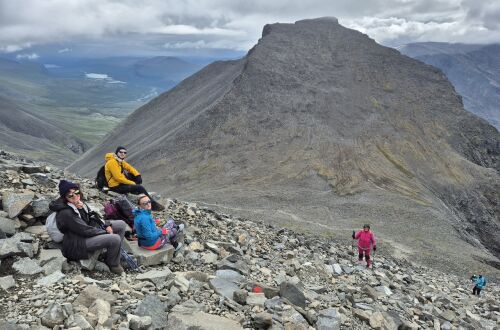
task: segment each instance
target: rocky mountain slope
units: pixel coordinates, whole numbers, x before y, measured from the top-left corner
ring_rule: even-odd
[[[463,97],[464,107],[471,112],[487,120],[500,131],[500,44],[484,45],[472,45],[437,43],[414,43],[403,46],[399,49],[402,53],[434,66],[442,70],[454,86],[459,94]]]
[[[479,298],[471,295],[470,272],[458,277],[420,266],[406,260],[378,254],[374,256],[374,268],[370,269],[358,264],[353,247],[333,240],[296,232],[267,224],[233,216],[172,199],[166,200],[167,210],[158,215],[165,221],[168,215],[185,224],[184,247],[173,256],[171,247],[158,251],[138,251],[135,257],[143,261],[142,273],[129,271],[121,276],[112,275],[104,264],[97,260],[68,263],[57,249],[49,249],[50,241],[43,225],[48,214],[48,202],[57,196],[57,181],[62,178],[80,182],[88,203],[102,213],[102,205],[110,197],[91,188],[89,180],[80,179],[71,174],[0,151],[0,174],[1,190],[0,229],[8,235],[0,240],[0,329],[50,329],[63,327],[73,329],[253,329],[457,329],[496,329],[500,324],[500,291],[493,274],[487,273],[488,285]]]
[[[131,163],[141,170],[147,186],[168,195],[199,202],[216,209],[286,227],[338,238],[349,238],[352,229],[369,222],[389,249],[434,266],[460,272],[475,267],[498,264],[500,248],[499,198],[500,186],[500,134],[485,121],[464,110],[460,97],[440,70],[402,55],[394,49],[381,46],[359,32],[342,27],[334,18],[324,18],[287,24],[265,25],[261,40],[240,60],[214,63],[136,111],[100,143],[68,168],[72,171],[92,178],[103,161],[104,154],[119,145],[128,146]],[[456,258],[456,251],[462,251],[460,258]]]

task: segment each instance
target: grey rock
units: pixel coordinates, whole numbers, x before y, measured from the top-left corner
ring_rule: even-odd
[[[57,271],[56,271],[47,276],[37,279],[37,284],[44,286],[49,286],[59,282],[67,276],[64,274],[59,270]]]
[[[32,203],[33,216],[36,217],[47,217],[51,212],[49,209],[49,205],[50,201],[47,199],[34,199]]]
[[[237,303],[242,305],[246,304],[246,300],[248,296],[248,292],[245,290],[235,290],[233,293],[233,300]]]
[[[97,324],[100,325],[104,325],[111,315],[111,307],[109,301],[108,301],[101,299],[96,299],[89,308],[89,312],[96,316],[97,318]]]
[[[171,312],[173,312],[183,314],[191,314],[197,312],[206,312],[207,307],[203,304],[198,303],[195,301],[190,299],[186,301],[179,305],[174,306],[171,310]]]
[[[116,297],[112,294],[101,289],[95,285],[89,285],[80,293],[73,303],[74,306],[79,306],[90,307],[96,299],[101,299],[107,301],[112,304],[116,301]]]
[[[0,230],[4,232],[5,234],[9,235],[13,235],[16,233],[16,229],[19,227],[19,223],[18,220],[16,225],[16,220],[2,217],[0,217]]]
[[[25,232],[32,234],[36,236],[40,236],[46,233],[47,233],[47,231],[44,225],[37,225],[33,226],[29,226],[29,227],[25,229]]]
[[[303,292],[302,291],[297,285],[290,282],[283,282],[280,286],[280,296],[287,299],[293,304],[303,308],[305,308],[306,304],[306,298]]]
[[[341,321],[340,315],[337,309],[333,308],[329,308],[329,309],[322,310],[318,313],[318,317],[316,325],[317,330],[336,330],[340,329]]]
[[[160,249],[151,251],[139,247],[137,241],[132,241],[124,240],[123,245],[126,251],[134,255],[140,265],[145,266],[151,266],[164,264],[169,262],[173,258],[174,252],[174,248],[169,243]]]
[[[45,275],[49,275],[55,272],[59,272],[61,271],[66,260],[64,257],[57,257],[45,262],[42,267]]]
[[[173,279],[175,275],[171,272],[169,268],[165,267],[163,269],[159,270],[152,270],[145,273],[142,273],[137,276],[136,279],[142,281],[150,281],[158,287],[162,286],[168,279]]]
[[[43,268],[39,265],[37,261],[29,258],[22,258],[14,263],[13,265],[13,269],[15,269],[19,274],[28,275],[32,275],[36,274],[41,273],[43,272]]]
[[[91,330],[95,329],[92,326],[83,315],[79,314],[72,314],[66,319],[65,324],[66,328],[75,328],[77,327],[82,330]]]
[[[45,309],[41,315],[41,324],[50,328],[54,328],[55,326],[64,324],[65,319],[69,316],[60,304],[56,303],[52,303]]]
[[[232,262],[227,258],[222,260],[217,264],[218,269],[221,270],[232,270],[246,276],[249,272],[249,265],[241,260],[237,260],[236,262]]]
[[[216,271],[215,276],[218,278],[226,280],[232,282],[236,284],[241,282],[244,278],[239,272],[229,269],[224,269],[222,270],[220,269]]]
[[[32,201],[34,197],[34,192],[30,191],[19,192],[15,192],[5,191],[2,196],[2,203],[3,209],[8,213],[8,217],[12,219],[20,214]]]
[[[264,293],[256,293],[250,292],[247,297],[246,302],[247,305],[254,306],[259,306],[263,307],[267,299]]]
[[[9,276],[1,277],[0,278],[0,286],[3,290],[7,290],[15,286],[16,284],[14,277],[11,275],[7,275]]]
[[[209,284],[212,289],[218,294],[232,300],[234,292],[239,289],[238,285],[230,281],[226,280],[222,278],[214,278],[209,281]]]
[[[272,324],[272,315],[266,312],[260,312],[262,313],[257,313],[253,318],[255,328],[261,329],[265,329],[269,328]]]
[[[135,310],[134,314],[142,317],[147,316],[151,316],[151,329],[163,329],[167,323],[169,318],[166,312],[166,306],[162,302],[158,296],[152,295],[147,295],[145,299],[140,302]]]
[[[31,259],[38,251],[38,244],[34,242],[34,238],[30,234],[22,232],[18,232],[13,236],[9,238],[0,240],[0,259],[12,256],[30,257]]]
[[[196,312],[191,314],[171,313],[169,314],[168,323],[166,323],[166,328],[170,329],[183,330],[197,329],[198,330],[237,330],[244,328],[237,322],[233,320],[226,318],[214,315],[201,312]]]
[[[128,314],[127,316],[127,320],[129,324],[129,328],[133,330],[148,330],[152,323],[152,320],[150,316],[146,316],[140,317],[136,315]]]
[[[22,171],[23,172],[29,174],[38,173],[42,173],[46,170],[45,169],[43,165],[39,165],[34,164],[30,165],[23,165],[21,169]]]
[[[332,265],[334,273],[338,275],[342,274],[342,267],[338,264],[336,263]]]

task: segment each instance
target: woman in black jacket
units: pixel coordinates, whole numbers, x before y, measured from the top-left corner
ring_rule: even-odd
[[[89,253],[104,248],[107,250],[106,257],[106,262],[112,272],[116,274],[120,274],[124,271],[120,264],[120,252],[121,244],[125,232],[126,224],[121,220],[114,220],[103,222],[98,217],[82,200],[81,192],[77,184],[62,179],[59,184],[59,188],[60,198],[50,203],[49,207],[52,211],[57,212],[56,219],[57,227],[64,235],[62,243],[62,254],[69,260],[75,260],[88,259]]]

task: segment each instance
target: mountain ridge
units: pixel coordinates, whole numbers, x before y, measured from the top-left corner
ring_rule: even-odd
[[[135,112],[101,142],[68,169],[90,177],[103,160],[103,155],[119,144],[129,147],[130,161],[140,169],[147,184],[160,192],[207,203],[231,207],[248,217],[261,218],[274,223],[341,237],[349,235],[352,227],[369,221],[378,227],[381,237],[408,251],[416,259],[424,259],[435,266],[467,267],[474,263],[474,253],[482,260],[496,260],[499,251],[497,231],[484,233],[480,230],[484,224],[498,229],[498,171],[500,150],[498,132],[485,121],[463,110],[461,99],[441,70],[399,54],[396,50],[379,45],[362,33],[342,27],[336,19],[323,19],[265,25],[262,37],[243,59],[231,62],[220,62],[207,67]],[[460,265],[453,265],[449,258],[457,248],[470,250]],[[473,219],[480,212],[485,219]]]

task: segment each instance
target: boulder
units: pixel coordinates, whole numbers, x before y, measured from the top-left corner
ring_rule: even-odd
[[[134,314],[141,317],[147,316],[151,316],[151,325],[150,329],[161,329],[165,328],[169,318],[166,310],[166,306],[162,302],[158,296],[154,295],[147,295],[137,306],[135,310]]]
[[[51,303],[43,312],[41,315],[41,321],[42,325],[51,328],[64,324],[65,319],[69,316],[64,308],[58,303]]]
[[[33,242],[33,238],[29,233],[20,232],[9,238],[0,240],[0,259],[6,258],[12,256],[30,257],[31,258],[37,253],[38,249],[38,243]]]
[[[13,269],[18,273],[24,275],[32,275],[36,274],[41,273],[43,272],[43,268],[39,265],[37,261],[29,258],[22,258],[14,263],[13,265]]]
[[[80,293],[73,303],[74,306],[83,306],[88,308],[92,305],[95,300],[100,299],[107,301],[111,304],[116,301],[116,297],[112,294],[108,292],[102,290],[95,285],[89,285]]]
[[[0,286],[3,290],[7,290],[15,286],[16,284],[14,277],[11,275],[7,275],[9,276],[1,277],[0,278]]]
[[[97,317],[97,324],[103,326],[107,320],[108,320],[111,315],[111,307],[109,302],[105,300],[101,299],[96,299],[92,304],[89,309],[89,312],[93,314]]]
[[[166,328],[168,329],[187,330],[191,329],[204,330],[229,330],[244,329],[238,322],[226,318],[202,312],[197,312],[190,314],[183,314],[174,312],[169,314],[168,321],[166,324]]]
[[[133,330],[148,330],[152,323],[152,320],[150,316],[145,316],[141,317],[136,315],[131,314],[127,314],[127,320],[129,324],[129,328]]]
[[[254,314],[253,321],[254,327],[258,329],[265,329],[269,328],[272,324],[272,315],[266,312],[262,312],[255,315]]]
[[[45,286],[49,286],[59,282],[60,281],[66,277],[66,275],[62,273],[62,272],[58,270],[59,271],[54,272],[47,276],[37,279],[36,283],[39,285]]]
[[[32,234],[36,236],[40,236],[47,233],[46,227],[43,225],[34,225],[36,226],[31,226],[27,227],[24,231],[28,233]]]
[[[165,267],[163,269],[159,270],[153,270],[137,275],[136,279],[142,281],[149,281],[153,283],[156,287],[160,287],[169,279],[173,279],[175,275],[171,272],[169,268]]]
[[[246,300],[246,304],[252,306],[259,306],[263,307],[267,299],[264,293],[256,293],[250,292],[247,297]]]
[[[328,308],[330,309],[325,309],[320,311],[318,314],[317,318],[316,329],[321,330],[336,330],[340,329],[341,320],[340,315],[337,309],[333,308]]]
[[[168,244],[158,250],[151,251],[139,247],[137,241],[132,241],[124,240],[123,245],[126,251],[132,254],[136,257],[138,263],[143,266],[151,266],[163,264],[170,262],[173,257],[174,253],[174,249],[172,245]]]
[[[287,299],[288,300],[293,304],[303,308],[305,308],[306,304],[306,298],[303,292],[302,291],[296,284],[289,282],[285,281],[287,282],[282,282],[280,285],[280,296]]]
[[[233,295],[236,290],[239,290],[239,286],[235,284],[235,283],[222,278],[217,277],[215,278],[210,280],[209,283],[210,287],[218,294],[226,298],[231,300],[233,299]]]
[[[83,315],[79,314],[75,314],[71,315],[66,319],[65,324],[66,328],[78,328],[82,330],[91,330],[95,329],[92,326]]]
[[[3,209],[8,213],[8,217],[12,219],[18,216],[33,200],[34,196],[34,192],[30,191],[19,192],[15,192],[5,191],[2,196],[2,203]]]

